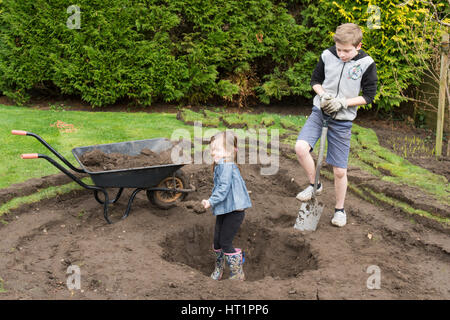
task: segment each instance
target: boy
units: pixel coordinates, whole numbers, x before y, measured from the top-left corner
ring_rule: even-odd
[[[323,51],[314,71],[310,82],[313,89],[317,95],[314,98],[312,112],[298,136],[295,149],[299,163],[307,173],[310,185],[295,197],[301,201],[308,201],[312,196],[315,174],[315,165],[310,153],[321,134],[323,112],[331,116],[327,137],[328,147],[326,162],[333,166],[335,191],[336,195],[335,212],[332,220],[332,224],[342,228],[347,222],[344,206],[347,187],[347,167],[350,144],[352,121],[356,118],[357,106],[372,103],[376,93],[377,85],[377,77],[375,61],[361,49],[362,32],[358,25],[351,23],[347,23],[337,27],[334,37],[335,45]],[[319,181],[316,193],[318,196],[322,191],[323,187]]]

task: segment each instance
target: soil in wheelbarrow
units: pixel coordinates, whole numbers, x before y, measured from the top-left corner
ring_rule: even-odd
[[[147,148],[144,148],[139,155],[134,156],[118,153],[105,153],[101,150],[97,149],[84,153],[80,158],[80,160],[87,169],[92,172],[136,168],[153,166],[157,165],[172,164],[171,153],[171,149],[158,153],[154,152]]]
[[[158,209],[149,202],[144,192],[139,193],[134,203],[129,217],[110,225],[104,221],[102,206],[97,203],[89,190],[82,190],[22,207],[2,217],[5,223],[0,225],[0,299],[296,299],[450,299],[450,243],[448,235],[390,207],[375,206],[349,193],[346,202],[349,223],[343,228],[334,227],[330,222],[334,209],[334,189],[332,181],[323,180],[324,190],[319,200],[326,205],[316,232],[301,232],[293,228],[299,207],[294,195],[309,183],[296,161],[280,157],[280,169],[274,175],[261,175],[261,165],[241,165],[242,173],[250,193],[252,204],[233,243],[246,252],[244,271],[247,277],[245,282],[228,281],[228,270],[220,282],[212,280],[210,274],[215,266],[211,248],[215,219],[210,210],[199,214],[185,203],[190,201],[195,203],[209,197],[213,184],[210,165],[185,165],[183,170],[197,190],[177,206],[167,210]],[[125,190],[121,199],[110,207],[112,220],[119,220],[126,207],[131,190]],[[69,290],[67,282],[72,266],[80,269],[80,289]]]

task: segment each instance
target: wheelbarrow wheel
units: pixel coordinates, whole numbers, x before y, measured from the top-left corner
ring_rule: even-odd
[[[157,191],[147,190],[147,196],[150,202],[161,209],[168,209],[176,206],[176,201],[181,201],[185,199],[187,195],[186,193],[167,191]],[[174,175],[174,177],[172,176],[167,177],[158,184],[157,188],[169,188],[184,189],[188,187],[188,179],[182,170],[177,170]]]

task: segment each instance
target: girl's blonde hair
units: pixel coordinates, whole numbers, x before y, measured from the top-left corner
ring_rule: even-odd
[[[234,161],[237,165],[237,150],[238,142],[237,137],[232,131],[226,130],[228,131],[223,131],[216,134],[211,137],[210,142],[210,153],[219,153],[223,157],[225,162],[229,162]],[[213,171],[215,166],[215,160],[213,163]]]

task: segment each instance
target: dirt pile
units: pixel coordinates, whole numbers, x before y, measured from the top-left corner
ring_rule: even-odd
[[[168,164],[173,163],[171,157],[171,149],[158,153],[154,152],[147,148],[144,148],[139,155],[134,156],[118,153],[105,153],[101,150],[97,149],[84,153],[80,158],[80,160],[88,170],[93,172],[126,169],[145,167]]]

